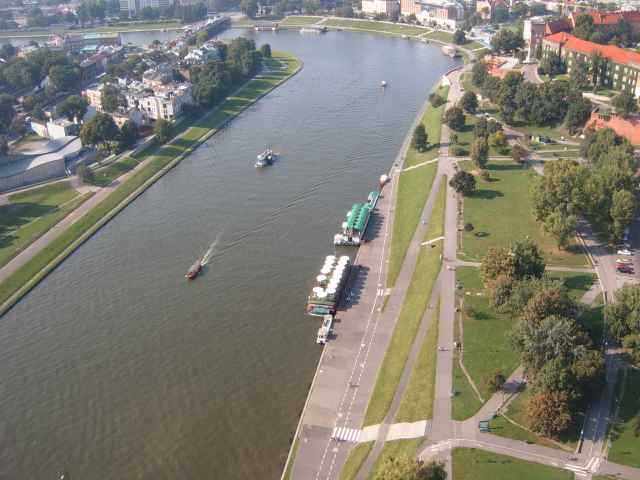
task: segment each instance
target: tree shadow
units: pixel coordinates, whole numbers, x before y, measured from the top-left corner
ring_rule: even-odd
[[[527,168],[526,165],[512,163],[504,162],[494,162],[487,165],[487,170],[494,171],[508,171],[523,170]]]
[[[45,205],[28,202],[24,202],[0,206],[0,248],[9,247],[16,239],[15,230],[39,217],[51,214],[58,210],[58,206]]]
[[[472,194],[468,195],[473,198],[481,199],[490,200],[500,197],[504,197],[503,193],[499,191],[490,189],[481,189],[474,191]]]

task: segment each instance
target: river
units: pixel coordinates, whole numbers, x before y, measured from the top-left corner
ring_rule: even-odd
[[[362,201],[391,164],[416,113],[436,80],[456,62],[441,54],[439,48],[410,40],[356,33],[303,34],[286,32],[243,33],[296,55],[306,63],[302,72],[245,112],[141,196],[55,270],[0,321],[0,479],[53,479],[58,471],[66,470],[73,479],[278,479],[321,350],[314,344],[318,321],[303,315],[306,295],[324,256],[332,251],[331,239],[353,201]],[[273,167],[258,171],[253,166],[255,155],[270,144],[282,157]],[[191,264],[212,246],[211,259],[202,276],[190,283],[182,277]],[[238,31],[227,31],[222,37],[237,35]],[[390,87],[379,87],[384,78]]]

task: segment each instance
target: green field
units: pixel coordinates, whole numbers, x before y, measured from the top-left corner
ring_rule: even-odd
[[[184,125],[185,131],[180,137],[173,140],[170,144],[147,149],[139,156],[139,160],[149,160],[147,165],[139,170],[123,183],[103,201],[71,226],[46,248],[42,250],[0,285],[0,304],[5,311],[10,305],[9,299],[15,301],[35,285],[55,267],[55,260],[70,253],[78,246],[82,236],[100,226],[100,223],[126,206],[124,202],[131,194],[157,174],[164,171],[175,162],[179,161],[187,155],[197,146],[200,139],[205,135],[215,131],[292,75],[302,65],[296,58],[285,53],[274,52],[274,57],[285,64],[287,68],[249,81],[231,97],[227,98],[219,107],[203,117],[193,122],[191,127]]]
[[[628,368],[626,372],[626,380],[623,387],[623,395],[616,424],[611,428],[610,437],[612,442],[608,457],[609,461],[631,466],[636,468],[640,468],[640,370]]]
[[[368,478],[375,479],[384,463],[387,458],[393,457],[406,456],[412,458],[417,457],[418,450],[424,439],[413,439],[409,440],[399,440],[386,442],[381,453],[374,466],[371,474]]]
[[[449,33],[450,32],[438,31],[434,31],[424,36],[424,38],[435,40],[446,43],[452,43],[453,41],[453,34]]]
[[[94,178],[90,180],[90,183],[97,186],[104,187],[109,185],[116,179],[125,173],[133,169],[134,167],[140,163],[133,157],[126,156],[126,157],[119,159],[113,163],[104,167],[99,168],[94,171]]]
[[[442,242],[435,242],[433,247],[423,247],[419,253],[414,272],[388,348],[377,378],[375,387],[365,415],[364,425],[380,424],[385,417],[391,404],[406,362],[424,313],[430,299],[433,286],[439,273],[441,264]],[[436,215],[432,220],[425,235],[425,240],[433,238],[433,234],[441,231],[442,219],[434,208]],[[444,188],[444,182],[440,188]]]
[[[459,365],[456,353],[453,366],[453,389],[455,393],[452,399],[452,420],[461,421],[471,417],[481,408],[482,404],[476,395]]]
[[[535,219],[532,212],[532,201],[529,188],[537,175],[534,171],[511,162],[490,162],[487,168],[491,177],[488,182],[477,177],[478,184],[476,192],[464,199],[464,222],[473,224],[474,230],[469,232],[463,232],[458,254],[459,259],[479,261],[490,247],[507,247],[519,240],[529,237],[542,249],[548,265],[580,267],[589,266],[587,259],[577,244],[570,245],[567,250],[558,250],[555,240],[544,232],[543,228]],[[463,168],[473,169],[471,162],[462,162]]]
[[[563,470],[548,466],[525,461],[503,455],[496,454],[475,449],[457,448],[452,451],[452,465],[453,473],[452,480],[511,480],[515,479],[522,480],[570,480],[574,478],[573,473]]]
[[[424,28],[408,25],[387,23],[375,21],[342,19],[330,18],[323,24],[329,27],[333,27],[367,31],[399,35],[418,35],[423,33],[428,30]]]
[[[401,173],[398,183],[397,199],[391,240],[389,264],[387,274],[387,286],[393,286],[401,269],[407,249],[413,237],[437,170],[436,162]],[[422,119],[426,130],[430,147],[426,152],[420,153],[410,146],[407,152],[404,163],[405,168],[415,166],[436,159],[438,154],[441,129],[440,120],[445,107],[434,108],[429,104]],[[434,91],[446,99],[448,92],[448,87],[439,87]]]
[[[322,17],[314,16],[287,16],[281,23],[281,25],[286,26],[299,26],[310,25],[322,20]]]
[[[373,447],[374,442],[359,443],[351,449],[340,473],[340,480],[354,480],[357,474]]]
[[[0,266],[4,265],[33,242],[49,230],[62,219],[86,200],[91,194],[80,195],[70,186],[69,182],[60,182],[50,185],[36,188],[9,196],[9,204],[0,206]]]

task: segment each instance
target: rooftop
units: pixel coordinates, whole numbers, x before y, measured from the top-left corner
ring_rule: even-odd
[[[597,52],[606,58],[620,64],[631,65],[640,67],[640,53],[634,52],[610,45],[603,45],[583,40],[565,32],[561,32],[544,37],[544,41],[560,44],[564,48],[587,55],[590,55]]]

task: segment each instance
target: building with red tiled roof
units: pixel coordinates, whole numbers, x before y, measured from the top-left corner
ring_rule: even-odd
[[[573,28],[572,22],[569,18],[565,17],[560,17],[549,20],[545,25],[544,35],[551,35],[560,32],[570,32]]]
[[[551,52],[558,54],[564,59],[567,65],[567,70],[569,74],[574,65],[579,61],[583,61],[590,65],[593,54],[599,54],[606,61],[601,70],[603,78],[603,84],[610,88],[621,91],[625,90],[633,93],[636,97],[640,96],[640,53],[609,45],[603,45],[583,40],[565,32],[561,32],[544,37],[542,44],[544,57]]]
[[[596,29],[604,31],[614,28],[623,21],[628,23],[631,27],[632,31],[636,32],[640,32],[640,11],[621,11],[611,12],[591,11],[589,12],[573,12],[570,18],[573,27],[575,27],[577,18],[580,15],[585,14],[590,16],[593,20],[593,24]]]
[[[585,128],[593,128],[597,130],[604,128],[610,128],[616,132],[619,135],[627,139],[632,145],[640,145],[640,116],[636,116],[626,119],[613,115],[604,115],[597,112],[592,112],[590,119],[586,123]]]

